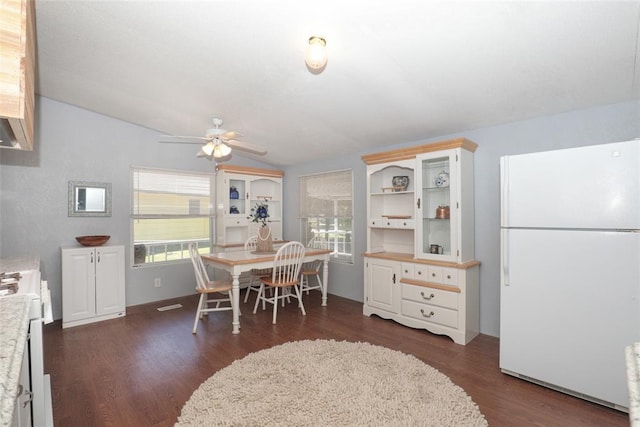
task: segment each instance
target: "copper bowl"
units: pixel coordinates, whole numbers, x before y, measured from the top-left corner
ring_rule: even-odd
[[[90,236],[79,236],[75,238],[81,245],[86,246],[100,246],[107,242],[110,239],[110,235],[94,235]]]

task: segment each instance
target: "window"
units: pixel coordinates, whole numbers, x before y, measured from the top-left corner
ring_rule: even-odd
[[[353,241],[352,237],[353,223],[352,193],[353,183],[352,170],[348,170],[303,176],[299,177],[300,197],[301,232],[302,242],[308,247],[332,250],[331,256],[332,260],[348,263],[353,263]]]
[[[132,200],[131,204],[132,240],[134,259],[132,263],[136,266],[172,262],[189,259],[188,244],[196,241],[200,252],[210,252],[212,239],[213,222],[214,178],[213,174],[132,167]]]

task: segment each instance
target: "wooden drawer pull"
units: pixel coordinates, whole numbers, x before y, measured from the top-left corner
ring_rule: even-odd
[[[421,309],[422,316],[428,318],[432,317],[435,314],[432,310],[429,314],[425,314],[424,309]]]
[[[428,296],[425,296],[424,292],[420,292],[421,296],[426,300],[430,300],[436,296],[432,293]]]

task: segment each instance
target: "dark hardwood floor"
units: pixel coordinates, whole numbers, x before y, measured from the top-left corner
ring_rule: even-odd
[[[379,318],[362,316],[362,303],[330,295],[327,307],[321,307],[319,291],[304,298],[308,316],[303,317],[293,302],[279,311],[277,325],[271,325],[271,310],[252,315],[252,304],[242,304],[241,334],[231,334],[231,312],[212,313],[199,324],[197,336],[191,333],[197,300],[195,296],[127,308],[127,317],[63,330],[60,320],[44,327],[45,371],[51,374],[54,420],[57,427],[96,426],[173,426],[183,405],[198,386],[215,372],[247,354],[292,340],[323,339],[363,341],[412,354],[445,374],[471,396],[492,426],[629,426],[627,414],[578,399],[502,374],[498,368],[499,340],[482,334],[466,346],[456,345],[448,338],[409,328]],[[183,308],[162,312],[157,311],[158,306],[181,303]]]

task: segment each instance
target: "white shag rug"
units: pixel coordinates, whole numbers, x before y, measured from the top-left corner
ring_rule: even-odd
[[[240,426],[372,426],[488,426],[487,421],[469,396],[446,376],[413,356],[371,344],[329,340],[306,340],[287,343],[248,355],[217,372],[197,389],[183,408],[176,426],[212,426],[217,425]]]

